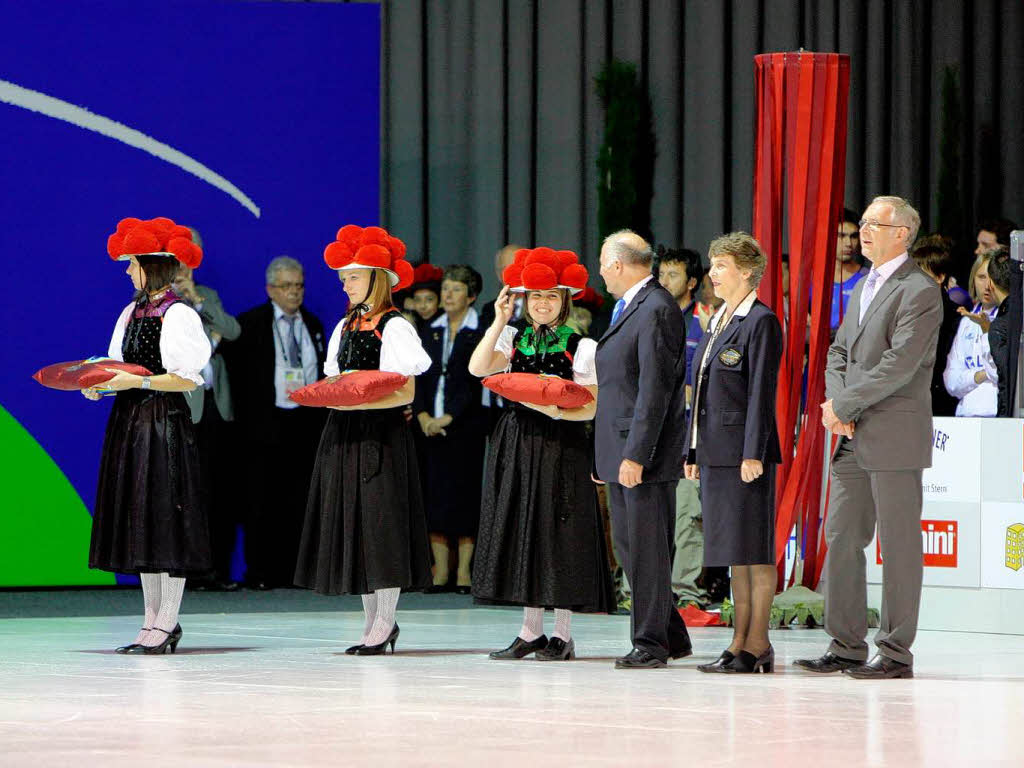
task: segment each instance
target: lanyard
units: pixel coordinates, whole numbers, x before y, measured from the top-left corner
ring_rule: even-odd
[[[289,364],[287,349],[285,345],[283,336],[279,328],[279,321],[288,315],[283,315],[279,318],[275,317],[273,325],[274,327],[275,335],[278,340],[281,352],[282,360],[285,364]],[[292,328],[290,334],[296,345],[299,355],[299,365],[303,366],[302,353],[301,335],[295,336],[295,329],[297,323]],[[301,316],[296,319],[301,323]]]

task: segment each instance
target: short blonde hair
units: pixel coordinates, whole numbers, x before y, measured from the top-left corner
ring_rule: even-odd
[[[968,292],[971,297],[973,302],[976,304],[980,301],[980,297],[977,295],[975,281],[978,270],[990,260],[994,251],[988,251],[978,256],[977,256],[971,268],[969,276]]]
[[[873,199],[871,204],[880,203],[890,205],[893,209],[893,217],[894,223],[907,227],[909,231],[906,243],[909,250],[915,241],[921,224],[920,214],[911,205],[907,200],[897,196],[878,196]]]
[[[709,260],[719,256],[731,255],[738,269],[751,271],[751,275],[748,282],[752,289],[757,288],[765,272],[767,260],[757,240],[747,233],[740,231],[722,235],[711,242],[709,249]]]

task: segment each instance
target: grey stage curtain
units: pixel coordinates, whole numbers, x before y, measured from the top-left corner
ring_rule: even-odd
[[[433,263],[475,263],[494,291],[493,254],[505,242],[576,249],[594,267],[598,249],[595,162],[604,122],[593,78],[610,57],[637,62],[653,103],[657,149],[652,224],[657,241],[704,250],[719,232],[751,227],[754,109],[752,56],[760,52],[791,50],[837,51],[852,55],[847,188],[847,205],[858,210],[875,194],[903,194],[920,208],[927,229],[936,225],[943,66],[958,67],[963,111],[961,177],[963,228],[970,236],[979,216],[997,213],[1024,220],[1024,2],[1017,0],[690,0],[393,0],[382,5],[382,221],[408,243],[413,260],[427,256]]]

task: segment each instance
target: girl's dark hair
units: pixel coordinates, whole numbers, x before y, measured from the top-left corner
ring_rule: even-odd
[[[146,254],[135,256],[145,276],[145,283],[142,289],[136,293],[136,300],[147,294],[160,290],[169,286],[175,278],[181,266],[178,260],[172,256],[161,256]]]
[[[999,248],[989,251],[986,255],[990,256],[988,267],[988,274],[991,281],[1005,293],[1009,293],[1011,280],[1013,262],[1010,259],[1008,249],[1001,245]]]

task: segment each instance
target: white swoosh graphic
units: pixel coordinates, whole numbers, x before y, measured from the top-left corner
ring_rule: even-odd
[[[95,114],[84,108],[30,89],[24,88],[8,81],[0,79],[0,101],[70,123],[84,129],[93,131],[139,149],[180,168],[228,194],[256,217],[260,218],[260,208],[246,195],[228,180],[188,155],[139,131],[103,116]]]

